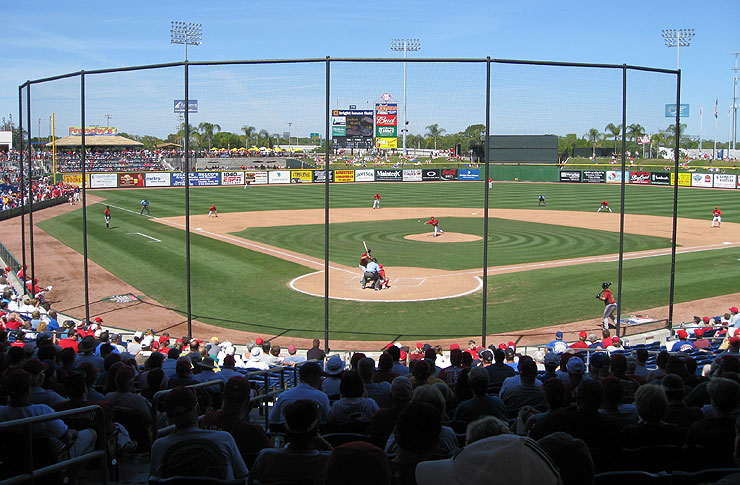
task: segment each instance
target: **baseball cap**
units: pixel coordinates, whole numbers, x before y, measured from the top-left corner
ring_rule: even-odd
[[[168,393],[165,399],[165,409],[168,416],[180,416],[194,409],[197,403],[197,398],[194,391],[192,389],[184,387],[177,387]]]
[[[576,356],[572,356],[568,361],[566,365],[566,368],[569,374],[583,374],[585,371],[585,366],[583,360]]]
[[[224,399],[228,399],[233,396],[234,397],[240,396],[248,399],[250,394],[250,383],[246,378],[239,376],[233,376],[224,385],[223,395]]]
[[[704,330],[700,328],[698,328],[694,330],[694,335],[697,337],[702,337],[704,333]]]
[[[738,312],[738,308],[733,306],[729,308],[729,311],[737,313]]]
[[[508,358],[510,358],[514,356],[515,355],[515,351],[513,348],[509,347],[505,350],[505,356]]]
[[[501,343],[500,345],[499,343],[498,349],[505,350],[507,348],[507,344],[505,343]]]
[[[450,350],[453,350],[458,349],[459,351],[460,347],[459,344],[458,344],[455,343],[450,345]]]
[[[615,343],[620,343],[620,338],[618,336],[614,336],[613,338],[612,336],[612,342]]]
[[[288,347],[288,351],[289,353],[293,353],[297,350],[295,345],[291,344]]]
[[[227,355],[223,360],[223,365],[226,366],[234,366],[236,363],[235,357],[232,355]]]
[[[539,485],[556,484],[560,481],[559,472],[548,456],[533,439],[511,434],[504,434],[483,439],[470,444],[451,459],[421,462],[417,465],[415,473],[417,483],[434,485],[439,484],[481,485],[492,483],[491,478],[496,476],[496,483],[535,483]]]
[[[688,337],[688,333],[684,330],[683,329],[679,329],[676,333],[680,339],[681,338],[684,339]]]
[[[584,339],[584,340],[587,339],[588,335],[586,331],[581,331],[579,334],[579,338]]]
[[[103,319],[99,317],[97,317],[93,320],[97,323],[103,323]]]
[[[596,334],[592,334],[594,333],[588,335],[588,340],[592,341],[596,341],[597,339],[597,338]]]
[[[554,352],[550,352],[545,355],[544,360],[544,364],[547,365],[559,365],[560,361],[560,357],[555,353]]]
[[[563,337],[563,332],[561,331],[557,331],[555,335],[556,338],[558,339],[562,339]]]
[[[263,344],[263,340],[262,338],[258,338],[255,340],[255,344],[257,345],[261,345]]]
[[[740,342],[740,337],[739,337],[736,336],[729,339],[729,343],[732,344],[739,342]]]
[[[708,316],[704,316],[706,317],[703,317],[703,322],[708,324],[710,322],[710,318]]]

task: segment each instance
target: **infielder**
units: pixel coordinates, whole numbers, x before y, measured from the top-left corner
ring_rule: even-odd
[[[218,217],[217,210],[215,204],[212,204],[209,209],[208,212],[208,217],[209,217],[213,216]]]
[[[111,217],[109,206],[106,205],[106,207],[104,211],[104,215],[106,227],[108,229],[110,229],[109,225]]]
[[[439,235],[444,233],[444,232],[439,226],[439,221],[434,218],[436,217],[432,216],[429,221],[425,222],[425,224],[430,224],[433,226],[434,230],[434,237],[436,237]]]
[[[381,197],[378,192],[374,195],[374,199],[372,208],[375,209],[380,209],[380,203]]]
[[[546,206],[546,200],[544,195],[539,195],[538,198],[538,207],[542,205]]]
[[[617,308],[617,303],[612,293],[609,289],[610,283],[605,281],[602,285],[602,291],[596,295],[596,298],[604,301],[605,307],[603,318],[603,329],[608,331],[610,323],[610,318],[616,328],[616,320],[613,315]]]
[[[711,227],[715,227],[715,222],[717,223],[717,227],[721,227],[721,217],[722,211],[720,211],[717,205],[713,211],[713,216],[712,223]]]
[[[612,209],[610,208],[608,203],[604,200],[601,204],[597,212],[601,212],[603,210],[607,210],[611,213],[613,213]]]
[[[141,208],[140,215],[143,215],[143,212],[146,211],[148,216],[149,214],[150,216],[149,206],[149,202],[147,198],[145,198],[140,202]]]

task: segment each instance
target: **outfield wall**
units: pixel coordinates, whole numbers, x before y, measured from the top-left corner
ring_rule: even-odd
[[[484,178],[484,170],[480,168],[451,168],[369,169],[334,169],[328,171],[330,183],[375,182],[406,182],[479,181]],[[253,170],[194,172],[190,174],[190,186],[211,186],[250,185],[276,185],[307,183],[325,183],[326,170],[306,169],[302,170]],[[556,182],[567,183],[621,183],[623,176],[622,170],[569,170],[546,166],[494,166],[490,168],[492,179],[499,181]],[[184,187],[184,174],[180,172],[126,172],[122,173],[98,173],[86,174],[87,187],[94,189],[160,187]],[[740,176],[733,174],[680,172],[678,176],[678,186],[735,189],[740,188]],[[629,184],[644,185],[674,185],[675,174],[663,171],[646,171],[624,170],[624,178]],[[83,179],[80,173],[62,174],[63,183],[80,187]]]

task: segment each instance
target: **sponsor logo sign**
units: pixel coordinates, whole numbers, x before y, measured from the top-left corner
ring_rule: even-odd
[[[606,171],[588,170],[584,170],[582,173],[582,182],[589,183],[606,183]]]
[[[671,173],[665,172],[651,172],[651,184],[656,185],[671,185]]]
[[[422,181],[422,169],[404,169],[402,177],[403,181]]]
[[[683,172],[678,174],[678,185],[681,186],[691,186],[691,173],[685,173]],[[671,172],[671,184],[672,186],[675,182],[675,174]]]
[[[311,170],[293,170],[291,172],[290,179],[291,183],[312,183],[312,174]]]
[[[376,181],[402,181],[402,170],[398,169],[376,169],[375,178]]]
[[[396,137],[391,138],[376,138],[375,147],[383,149],[394,149],[398,147],[398,141]]]
[[[326,170],[314,170],[313,172],[314,178],[314,182],[319,183],[326,183]],[[334,180],[334,170],[329,170],[328,180],[331,184]]]
[[[576,170],[561,170],[559,178],[560,182],[581,182],[581,172]]]
[[[423,181],[427,181],[440,180],[440,170],[436,169],[422,169],[422,179]]]
[[[85,136],[106,135],[117,135],[119,131],[118,127],[85,127]],[[69,127],[69,135],[75,135],[79,136],[82,135],[82,127]]]
[[[388,137],[397,138],[397,126],[376,126],[376,137]]]
[[[315,132],[311,132],[310,134],[310,138],[313,139],[320,139],[320,133]]]
[[[379,114],[376,117],[376,126],[385,126],[389,127],[397,125],[397,115]]]
[[[189,186],[216,186],[220,185],[220,172],[191,172],[189,175]],[[172,186],[184,186],[185,175],[179,171],[172,174]]]
[[[351,116],[366,116],[373,117],[373,110],[361,110],[351,109],[347,110],[341,109],[332,110],[332,117]]]
[[[397,103],[376,103],[375,107],[376,113],[378,115],[382,114],[397,115],[397,109],[398,111]]]
[[[607,171],[606,174],[606,182],[609,183],[621,183],[622,181],[622,175],[623,175],[621,171]],[[626,171],[625,171],[625,173],[630,173]]]
[[[275,170],[268,172],[268,182],[271,184],[284,184],[291,183],[291,172],[287,170]]]
[[[259,185],[268,183],[268,177],[266,171],[246,171],[244,174],[245,180],[245,184],[248,180],[252,184]]]
[[[355,171],[355,182],[371,182],[375,180],[375,171],[372,169],[359,169]]]
[[[173,109],[174,113],[185,113],[185,100],[174,100]],[[198,113],[198,100],[188,99],[188,113]]]
[[[457,169],[442,169],[440,172],[440,178],[443,180],[457,180],[458,178]]]
[[[154,173],[146,172],[145,175],[145,186],[150,187],[167,187],[171,185],[171,173],[167,172],[152,172]]]
[[[651,137],[648,135],[644,136],[641,136],[637,138],[637,143],[640,144],[650,144],[651,142]]]
[[[460,169],[458,175],[458,180],[480,180],[480,169]]]
[[[245,183],[244,178],[244,172],[238,171],[234,172],[233,170],[229,172],[221,172],[221,185],[242,185]]]
[[[736,188],[737,180],[737,176],[733,174],[714,174],[714,179],[713,186],[717,188]]]
[[[62,178],[64,184],[80,187],[82,186],[82,174],[64,174]],[[86,186],[89,186],[89,175],[86,174],[85,180],[86,182]]]
[[[90,188],[113,188],[117,187],[118,179],[117,174],[113,173],[113,174],[104,173],[106,174],[90,174]]]
[[[337,137],[342,137],[346,136],[346,127],[344,126],[332,126],[332,136]]]
[[[118,187],[144,187],[144,173],[126,173],[124,174],[118,174]]]
[[[650,173],[641,171],[631,171],[630,174],[629,184],[650,184]]]
[[[334,170],[334,182],[354,182],[355,178],[354,179],[355,174],[354,170]]]
[[[713,187],[713,174],[694,173],[691,177],[691,186],[698,187]]]
[[[674,104],[665,104],[665,117],[669,117],[674,118],[676,117],[676,112],[680,110],[680,117],[684,118],[690,116],[690,104],[681,104],[677,106],[674,102]]]

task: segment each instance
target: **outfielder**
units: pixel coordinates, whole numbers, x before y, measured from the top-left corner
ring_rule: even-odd
[[[488,185],[489,189],[492,189],[493,187],[493,179],[489,177],[488,180]]]
[[[373,205],[372,208],[375,209],[380,209],[380,203],[381,195],[380,197],[379,193],[376,193],[374,197]]]
[[[425,224],[430,224],[433,226],[434,230],[434,237],[436,237],[439,235],[444,233],[444,232],[439,226],[439,221],[433,216],[432,216],[429,221],[425,222]]]
[[[611,213],[613,213],[613,212],[606,200],[603,200],[597,212],[601,212],[603,210],[607,210]]]
[[[542,205],[546,206],[546,200],[544,195],[539,195],[538,198],[538,207]]]
[[[111,217],[109,206],[106,205],[106,207],[104,211],[104,216],[107,230],[108,229],[110,229],[109,225]]]
[[[721,217],[722,211],[720,211],[717,205],[713,211],[713,216],[712,223],[711,227],[715,227],[715,222],[717,223],[717,227],[721,227]]]
[[[605,307],[603,318],[603,326],[604,330],[608,330],[610,325],[610,318],[616,328],[616,320],[613,315],[617,308],[617,303],[611,291],[609,290],[610,282],[604,282],[602,285],[602,291],[596,295],[596,298],[604,301]]]

